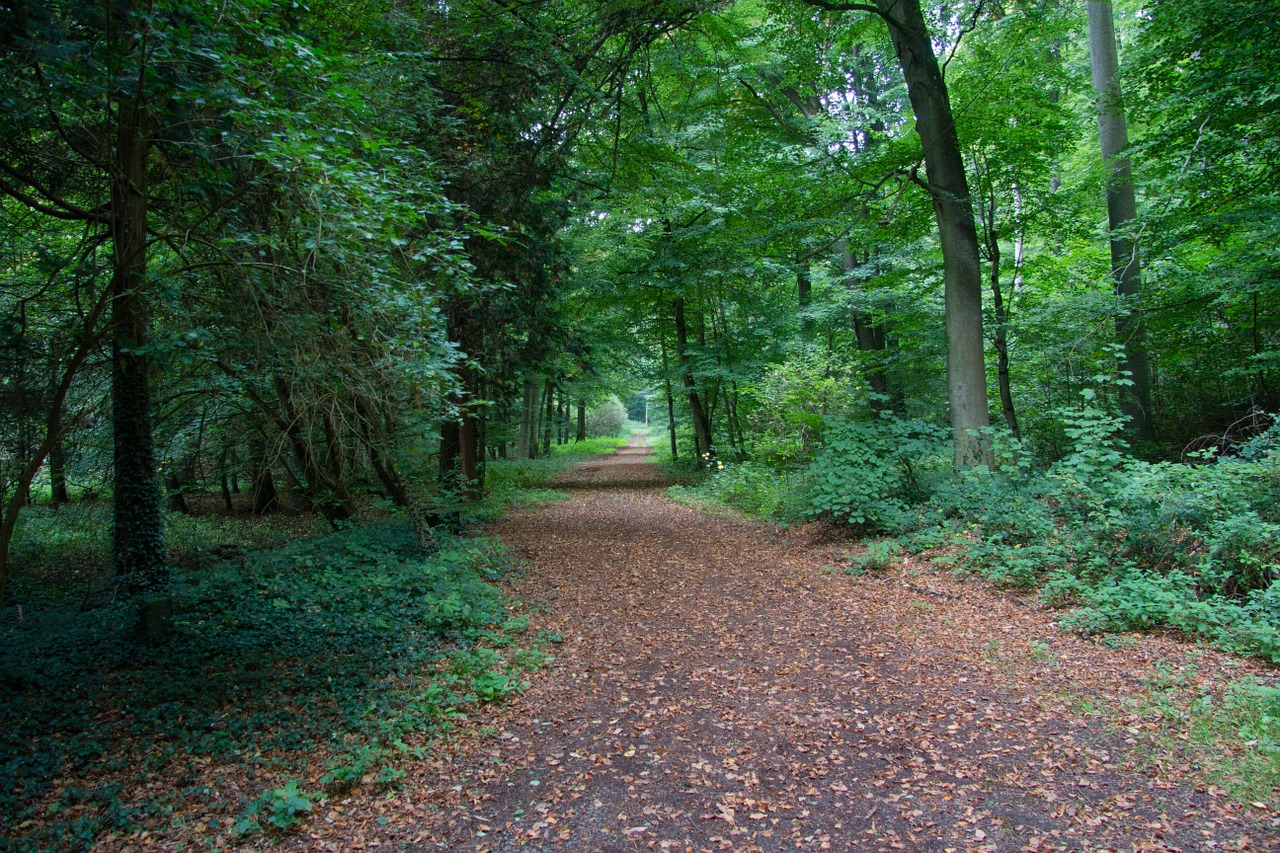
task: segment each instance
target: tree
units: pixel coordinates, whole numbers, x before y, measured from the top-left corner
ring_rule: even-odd
[[[808,4],[831,12],[864,11],[878,15],[886,24],[905,79],[922,146],[926,170],[925,185],[932,199],[943,256],[948,390],[951,422],[954,436],[954,464],[959,468],[993,464],[992,449],[979,431],[990,425],[986,386],[982,316],[982,288],[979,248],[972,204],[957,130],[946,86],[918,0],[875,0],[874,6],[860,3],[833,3],[826,0],[802,0]]]
[[[1121,394],[1121,409],[1129,419],[1131,433],[1141,441],[1153,441],[1155,437],[1151,387],[1151,371],[1145,341],[1145,327],[1142,317],[1142,273],[1137,244],[1132,232],[1137,223],[1136,200],[1130,161],[1125,152],[1129,145],[1125,112],[1120,88],[1117,40],[1114,29],[1111,0],[1087,0],[1092,81],[1097,100],[1099,139],[1107,173],[1106,190],[1112,270],[1116,293],[1122,302],[1116,316],[1116,337],[1123,348],[1121,367],[1131,384]]]
[[[14,7],[5,30],[5,68],[23,98],[0,144],[12,164],[3,168],[0,191],[44,215],[101,227],[112,248],[109,333],[112,350],[112,416],[114,440],[113,568],[130,587],[163,587],[167,580],[161,499],[151,428],[151,372],[147,274],[151,152],[159,122],[153,108],[156,52],[163,39],[152,27],[159,16],[139,13],[129,1],[113,5],[104,19],[97,10],[73,4],[57,13],[41,5],[23,2]],[[84,39],[80,29],[97,32],[98,39]]]

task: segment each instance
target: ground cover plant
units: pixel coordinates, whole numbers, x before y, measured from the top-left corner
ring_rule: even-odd
[[[436,554],[423,554],[408,524],[391,523],[331,533],[208,563],[181,575],[175,588],[176,634],[163,646],[140,646],[132,636],[131,601],[108,602],[89,612],[44,607],[1,627],[0,685],[4,691],[1,807],[9,816],[1,845],[16,850],[62,849],[200,818],[211,840],[289,828],[326,797],[360,786],[394,784],[400,761],[421,751],[472,703],[500,700],[523,686],[522,675],[542,660],[493,583],[513,568],[497,543],[482,539],[444,537]]]
[[[949,471],[943,431],[889,416],[830,424],[809,464],[792,464],[786,473],[757,463],[732,463],[710,470],[700,484],[680,491],[677,498],[730,505],[784,524],[816,519],[833,522],[861,541],[837,567],[859,577],[916,558],[932,568],[985,578],[997,586],[1029,592],[1057,614],[1058,627],[1088,637],[1162,631],[1272,663],[1280,663],[1280,431],[1274,426],[1230,448],[1228,455],[1201,451],[1185,461],[1150,462],[1127,456],[1122,436],[1123,417],[1086,405],[1063,415],[1067,451],[1054,462],[1038,461],[1033,447],[992,432],[1000,467]],[[1246,681],[1234,686],[1220,703],[1187,692],[1150,705],[1151,712],[1180,732],[1190,728],[1208,773],[1244,798],[1266,799],[1280,777],[1280,727],[1275,684]]]
[[[156,646],[135,638],[134,602],[101,579],[110,544],[103,537],[105,506],[77,504],[29,510],[17,557],[14,603],[0,627],[0,809],[10,816],[0,837],[0,850],[37,850],[86,846],[152,831],[187,832],[214,847],[296,828],[327,800],[359,787],[372,790],[394,786],[407,759],[422,757],[430,743],[477,703],[501,701],[526,686],[525,676],[545,659],[543,638],[526,636],[526,621],[494,584],[516,568],[498,541],[435,531],[425,551],[412,525],[389,510],[370,511],[370,520],[335,531],[319,516],[234,517],[173,515],[168,540],[176,566],[171,592],[175,611],[174,636]],[[535,460],[498,460],[489,466],[491,490],[468,519],[495,516],[511,504],[563,497],[538,485],[590,455],[613,451],[626,440],[599,437]]]

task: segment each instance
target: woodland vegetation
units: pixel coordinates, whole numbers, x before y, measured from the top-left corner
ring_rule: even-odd
[[[4,691],[48,704],[87,667],[104,678],[133,654],[135,633],[161,668],[205,649],[272,648],[316,629],[284,618],[375,574],[384,605],[410,595],[423,609],[356,619],[325,661],[368,651],[370,636],[425,637],[438,644],[384,650],[404,670],[451,647],[454,698],[497,697],[517,683],[525,661],[486,667],[507,618],[492,586],[504,558],[455,533],[585,449],[603,450],[629,419],[648,424],[673,464],[695,473],[677,497],[730,503],[784,523],[826,520],[873,538],[862,571],[906,551],[929,551],[999,583],[1039,589],[1079,632],[1169,629],[1280,662],[1280,433],[1269,414],[1280,406],[1280,54],[1275,0],[719,0],[364,1],[329,3],[19,0],[0,9],[0,593]],[[3,757],[0,807],[16,813],[48,805],[41,761],[69,760],[24,747]],[[362,775],[403,738],[382,730],[333,773]],[[245,820],[287,827],[302,806],[278,791]],[[131,818],[94,811],[85,838]],[[8,747],[42,737],[8,721]],[[454,706],[417,694],[424,716]]]

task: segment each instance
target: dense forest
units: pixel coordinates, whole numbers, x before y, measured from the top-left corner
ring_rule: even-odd
[[[1269,415],[1280,407],[1280,7],[1272,0],[596,0],[318,1],[17,0],[0,7],[0,605],[6,643],[34,656],[43,636],[95,621],[86,649],[113,619],[153,650],[207,629],[192,573],[306,533],[358,560],[371,524],[397,521],[408,532],[377,559],[402,565],[416,546],[446,575],[449,554],[476,574],[450,580],[448,638],[484,607],[504,557],[459,538],[513,475],[641,423],[684,482],[676,499],[730,504],[783,524],[821,521],[874,541],[862,560],[871,569],[902,553],[942,552],[953,567],[1043,595],[1081,633],[1168,628],[1242,654],[1280,662],[1280,430]],[[274,559],[297,585],[329,583],[341,561],[318,549]],[[29,808],[35,781],[0,791],[0,803]],[[3,672],[14,696],[32,687],[19,660]]]

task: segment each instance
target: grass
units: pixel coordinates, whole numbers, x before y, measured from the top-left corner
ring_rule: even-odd
[[[1230,686],[1219,704],[1194,708],[1191,719],[1191,740],[1201,749],[1203,758],[1215,762],[1210,773],[1237,799],[1248,802],[1270,802],[1275,807],[1275,792],[1280,789],[1280,688],[1242,680]]]
[[[565,493],[542,486],[548,479],[571,468],[592,456],[610,454],[627,445],[627,439],[616,437],[597,437],[562,445],[553,445],[551,455],[530,459],[501,459],[488,462],[485,478],[485,498],[472,512],[472,520],[481,522],[496,519],[511,505],[526,505],[566,499]]]
[[[1157,672],[1147,683],[1148,694],[1139,707],[1147,716],[1158,719],[1162,734],[1158,752],[1168,755],[1184,755],[1193,761],[1199,774],[1208,781],[1221,786],[1234,801],[1272,808],[1277,807],[1276,792],[1280,790],[1280,688],[1247,678],[1234,681],[1217,695],[1196,690],[1192,673]]]

